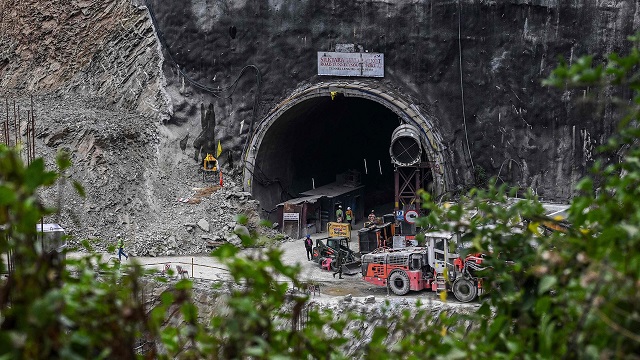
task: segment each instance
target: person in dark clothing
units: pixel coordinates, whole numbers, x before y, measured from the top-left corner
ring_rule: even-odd
[[[333,274],[334,279],[336,276],[336,274],[339,274],[339,279],[343,279],[342,274],[342,264],[343,262],[342,257],[339,252],[338,253],[335,259],[333,260],[337,262],[337,265],[336,270]]]
[[[313,243],[311,238],[309,234],[307,234],[305,240],[305,247],[308,260],[309,261],[313,260],[312,259],[312,251]]]

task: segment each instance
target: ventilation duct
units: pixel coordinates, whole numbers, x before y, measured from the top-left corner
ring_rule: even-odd
[[[421,160],[422,150],[421,142],[418,128],[408,124],[402,124],[393,131],[389,150],[392,162],[394,164],[398,166],[412,166],[420,163]]]

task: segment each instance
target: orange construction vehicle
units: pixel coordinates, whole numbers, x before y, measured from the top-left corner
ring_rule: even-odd
[[[480,254],[469,255],[463,258],[457,253],[449,251],[449,242],[454,237],[459,238],[457,234],[445,233],[431,233],[426,235],[426,246],[397,249],[378,249],[361,257],[361,269],[363,280],[378,286],[388,286],[395,295],[404,295],[411,290],[416,291],[427,289],[437,292],[446,291],[452,291],[456,299],[462,302],[468,302],[474,300],[482,291],[482,279],[478,276],[478,272],[485,269],[482,265],[483,260]]]

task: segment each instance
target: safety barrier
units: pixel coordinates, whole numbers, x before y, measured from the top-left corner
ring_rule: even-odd
[[[194,258],[191,258],[191,262],[167,261],[153,263],[139,264],[143,267],[161,267],[159,271],[162,274],[167,274],[170,269],[175,266],[174,273],[183,278],[195,278],[208,279],[212,277],[200,276],[196,276],[195,270],[198,268],[206,268],[219,270],[229,272],[229,270],[221,267],[203,264],[198,263],[194,261]]]
[[[196,276],[196,269],[199,267],[220,270],[224,271],[228,273],[228,269],[220,267],[198,263],[192,258],[190,263],[180,262],[175,261],[140,264],[142,267],[157,266],[161,267],[158,271],[163,275],[166,275],[172,267],[172,265],[175,265],[174,273],[181,278],[191,278],[215,280],[221,280],[220,278],[216,278],[203,276]],[[277,280],[278,283],[288,283],[293,291],[305,293],[310,296],[316,297],[321,295],[320,284],[312,281],[303,282],[302,287],[295,286],[292,281],[288,280],[287,281]],[[183,265],[190,266],[190,270],[183,267]]]

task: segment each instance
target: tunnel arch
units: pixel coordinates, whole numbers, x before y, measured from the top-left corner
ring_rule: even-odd
[[[269,208],[281,202],[282,195],[272,191],[272,195],[256,193],[256,186],[279,186],[282,192],[286,191],[281,181],[286,177],[292,183],[293,174],[287,174],[289,168],[286,162],[291,162],[292,157],[299,156],[294,148],[283,146],[287,141],[294,141],[292,137],[303,136],[302,131],[315,125],[314,123],[302,124],[300,119],[313,112],[319,112],[318,108],[325,109],[336,97],[342,101],[349,101],[353,104],[367,102],[366,108],[377,113],[387,112],[386,118],[396,117],[397,122],[383,124],[384,132],[390,141],[392,129],[401,124],[409,124],[419,128],[426,156],[433,165],[430,172],[433,180],[433,192],[436,196],[449,190],[452,185],[450,165],[447,161],[441,136],[432,118],[412,102],[409,97],[400,94],[388,86],[375,82],[341,80],[337,81],[323,82],[296,89],[292,94],[273,108],[258,125],[245,151],[244,162],[243,187],[262,203],[263,209],[268,212]],[[271,162],[278,162],[279,171],[264,170],[266,158]],[[327,123],[337,135],[340,131],[339,126]],[[294,134],[286,131],[294,125],[300,130]],[[324,147],[323,140],[316,138],[317,147]],[[304,147],[308,150],[317,148]]]

